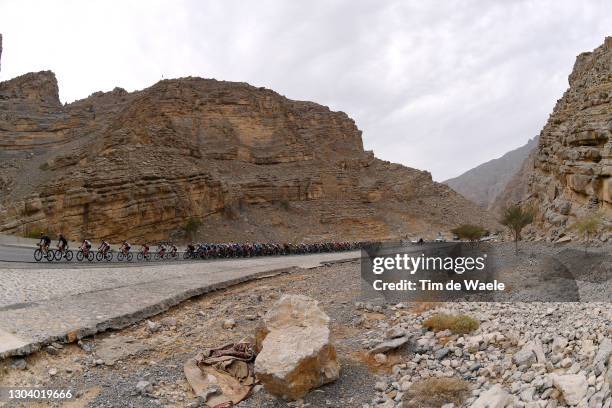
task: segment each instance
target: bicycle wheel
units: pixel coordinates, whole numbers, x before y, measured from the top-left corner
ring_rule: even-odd
[[[41,261],[43,257],[43,253],[42,253],[41,249],[36,249],[33,256],[35,260],[35,261],[39,262]]]
[[[112,261],[113,257],[113,255],[112,251],[108,250],[110,251],[107,251],[105,256],[105,260],[108,262]]]
[[[54,253],[54,260],[56,261],[60,261],[62,258],[63,252],[59,250],[55,250]]]
[[[54,250],[50,249],[49,249],[46,254],[46,259],[48,262],[52,262],[54,259]]]
[[[68,262],[72,261],[73,257],[73,252],[71,250],[67,250],[65,253],[65,257]]]
[[[82,250],[79,250],[76,255],[76,259],[80,262],[82,262],[84,258],[84,254]]]
[[[96,259],[98,262],[102,261],[104,254],[101,252],[97,252],[96,255]]]
[[[131,262],[133,259],[133,255],[130,251],[130,253],[128,253],[126,258],[128,262]]]
[[[123,260],[125,256],[125,254],[123,252],[119,252],[117,255],[117,260],[119,261],[123,261]]]
[[[87,260],[91,262],[94,260],[95,256],[95,255],[92,251],[88,251],[87,254]]]
[[[139,252],[137,255],[137,260],[139,261],[143,261],[144,257],[144,253],[143,252]]]

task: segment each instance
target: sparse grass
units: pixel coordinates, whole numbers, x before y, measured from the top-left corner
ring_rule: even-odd
[[[403,408],[439,408],[445,404],[452,403],[460,407],[469,394],[470,390],[469,383],[461,379],[452,377],[450,378],[429,378],[413,384],[403,397]]]
[[[423,327],[435,331],[450,330],[455,334],[464,334],[469,333],[479,328],[479,322],[470,316],[464,315],[434,314],[423,322]]]

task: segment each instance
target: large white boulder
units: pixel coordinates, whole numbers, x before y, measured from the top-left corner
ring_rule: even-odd
[[[312,389],[338,379],[340,370],[335,348],[331,340],[329,325],[329,318],[314,299],[300,295],[284,295],[263,318],[263,324],[257,332],[257,347],[260,351],[255,362],[255,374],[269,393],[288,399],[298,399]]]
[[[584,374],[566,374],[562,375],[553,375],[553,385],[561,392],[566,403],[570,405],[578,405],[585,397],[588,389],[587,380]]]

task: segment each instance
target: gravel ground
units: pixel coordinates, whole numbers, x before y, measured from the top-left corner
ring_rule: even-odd
[[[72,407],[194,407],[199,405],[182,372],[184,362],[202,349],[237,341],[253,335],[259,319],[283,293],[301,294],[316,298],[329,317],[342,369],[340,380],[309,393],[303,400],[290,403],[278,400],[259,388],[239,407],[402,407],[422,406],[404,400],[411,388],[426,378],[459,377],[469,385],[469,392],[462,405],[468,406],[487,394],[496,383],[515,400],[513,406],[530,408],[570,406],[563,402],[563,395],[552,383],[552,376],[572,373],[585,378],[587,390],[583,407],[610,407],[608,376],[612,376],[609,364],[596,365],[594,359],[612,336],[612,309],[609,303],[463,303],[392,305],[374,302],[360,303],[359,263],[350,262],[306,270],[297,269],[288,274],[254,281],[192,299],[152,319],[120,331],[100,334],[76,344],[56,345],[22,359],[0,362],[0,376],[2,385],[72,388],[80,397],[70,403]],[[533,244],[516,257],[510,245],[501,246],[500,262],[509,269],[529,272],[544,262],[546,256],[557,256],[562,249]],[[438,312],[465,313],[480,321],[480,328],[466,335],[429,331],[421,327],[424,319]],[[389,329],[403,330],[410,339],[404,348],[386,353],[385,361],[375,362],[367,352],[389,336]],[[547,363],[515,363],[515,358],[531,340],[540,341]],[[223,329],[222,324],[228,317],[237,321],[234,329]],[[148,381],[152,387],[143,393],[136,388],[139,381]]]

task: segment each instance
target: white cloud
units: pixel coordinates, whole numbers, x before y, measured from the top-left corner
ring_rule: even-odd
[[[364,144],[382,158],[431,171],[435,179],[444,180],[522,144],[538,133],[564,89],[576,55],[600,45],[612,24],[612,2],[596,0],[577,2],[572,0],[510,1],[467,0],[450,2],[353,0],[296,2],[279,0],[250,2],[238,1],[26,1],[0,3],[0,31],[5,35],[1,78],[6,79],[31,71],[52,69],[59,78],[61,100],[70,101],[119,86],[132,90],[148,87],[160,79],[193,75],[245,82],[270,88],[293,99],[312,100],[350,114],[364,132]]]

